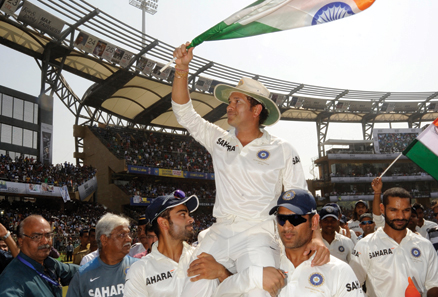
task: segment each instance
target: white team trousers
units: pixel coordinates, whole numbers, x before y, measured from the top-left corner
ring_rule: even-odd
[[[275,221],[270,218],[265,221],[249,221],[245,219],[233,216],[227,219],[219,219],[217,223],[213,224],[200,242],[193,254],[191,261],[195,260],[197,256],[203,252],[210,254],[220,263],[230,270],[240,272],[251,266],[267,267],[265,266],[279,267],[280,257],[280,248],[278,239],[275,232]],[[218,280],[202,280],[195,282],[191,282],[187,277],[181,297],[201,297],[212,296],[215,289],[218,285]],[[271,296],[267,292],[261,289],[256,289],[246,293],[242,296],[259,297]]]

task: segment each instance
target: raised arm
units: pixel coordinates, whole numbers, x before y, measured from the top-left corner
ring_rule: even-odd
[[[379,216],[381,215],[380,207],[381,199],[382,188],[383,184],[381,178],[377,177],[375,178],[374,178],[371,184],[372,187],[374,192],[373,207],[373,214]]]
[[[0,222],[0,238],[4,238],[7,234],[9,234],[5,240],[4,240],[10,251],[13,257],[15,257],[19,254],[20,250],[17,246],[9,231],[7,230],[5,226],[3,226]]]
[[[188,84],[189,64],[193,57],[193,47],[188,50],[186,48],[190,43],[188,42],[175,49],[173,56],[177,58],[175,62],[176,63],[175,70],[175,76],[173,81],[172,96],[173,101],[179,104],[184,104],[190,101],[190,97],[188,89]]]

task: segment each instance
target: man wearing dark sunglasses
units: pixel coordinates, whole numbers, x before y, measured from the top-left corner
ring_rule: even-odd
[[[310,242],[315,232],[319,232],[319,216],[316,210],[316,201],[309,191],[298,189],[293,189],[285,192],[280,196],[275,207],[270,210],[270,214],[275,215],[278,234],[284,246],[281,257],[280,268],[276,271],[286,279],[284,288],[279,287],[271,296],[289,297],[294,296],[304,296],[308,297],[317,296],[364,296],[360,285],[353,271],[348,264],[332,256],[329,257],[330,261],[322,266],[313,266],[312,261],[315,256],[315,252],[305,253],[306,247]],[[237,296],[244,291],[238,291],[236,286],[232,286],[227,282],[234,277],[240,277],[240,283],[249,282],[253,286],[246,289],[261,288],[261,284],[251,280],[256,280],[256,271],[250,271],[256,268],[250,268],[223,281],[218,288],[217,296]],[[263,269],[263,282],[268,277],[267,271]]]
[[[363,232],[363,234],[362,235],[357,238],[360,239],[361,239],[374,232],[375,230],[375,223],[373,220],[373,215],[370,213],[365,213],[361,215],[359,219],[361,228],[362,228]]]
[[[62,297],[62,285],[68,285],[76,272],[77,272],[80,266],[73,264],[64,264],[48,256],[51,250],[53,234],[50,224],[42,216],[36,215],[31,215],[23,220],[20,224],[18,241],[20,248],[20,253],[13,259],[0,276],[0,296],[4,297],[13,296],[24,296],[49,297],[53,296]]]

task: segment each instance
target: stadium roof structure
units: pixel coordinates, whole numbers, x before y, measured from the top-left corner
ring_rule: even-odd
[[[171,86],[175,71],[171,67],[161,73],[158,71],[167,61],[171,60],[174,47],[141,32],[92,6],[83,0],[60,1],[52,0],[16,1],[16,6],[4,3],[0,9],[0,43],[35,58],[42,71],[42,93],[56,94],[76,117],[76,124],[89,125],[96,123],[135,127],[170,133],[187,133],[176,121],[171,108]],[[408,122],[410,127],[419,128],[422,121],[431,121],[438,117],[438,92],[379,92],[329,88],[303,84],[272,78],[223,65],[195,56],[191,64],[189,80],[191,95],[196,110],[203,118],[227,129],[226,105],[214,99],[212,93],[215,86],[220,83],[235,85],[244,76],[260,80],[271,92],[271,96],[280,108],[282,120],[299,121],[312,121],[317,123],[319,152],[321,156],[329,122],[362,123],[364,139],[371,139],[374,123],[385,122]],[[77,97],[62,75],[62,71],[67,71],[94,82],[81,99]]]
[[[371,144],[374,142],[371,140],[351,140],[329,139],[322,144],[325,145],[343,145],[360,144]]]

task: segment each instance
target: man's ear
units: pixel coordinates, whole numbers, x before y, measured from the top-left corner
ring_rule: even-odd
[[[169,228],[169,221],[167,219],[160,217],[158,217],[157,220],[158,225],[159,225],[162,230],[168,230]]]
[[[255,116],[259,116],[263,108],[261,104],[257,104],[257,105],[253,107],[253,111]]]
[[[380,205],[380,210],[381,214],[384,214],[385,212],[385,208],[382,202]]]
[[[102,247],[106,246],[109,240],[109,237],[105,236],[107,235],[102,234],[100,237],[100,242],[101,240]]]
[[[319,214],[315,214],[312,219],[312,230],[316,230],[319,229],[319,224],[320,218]]]

